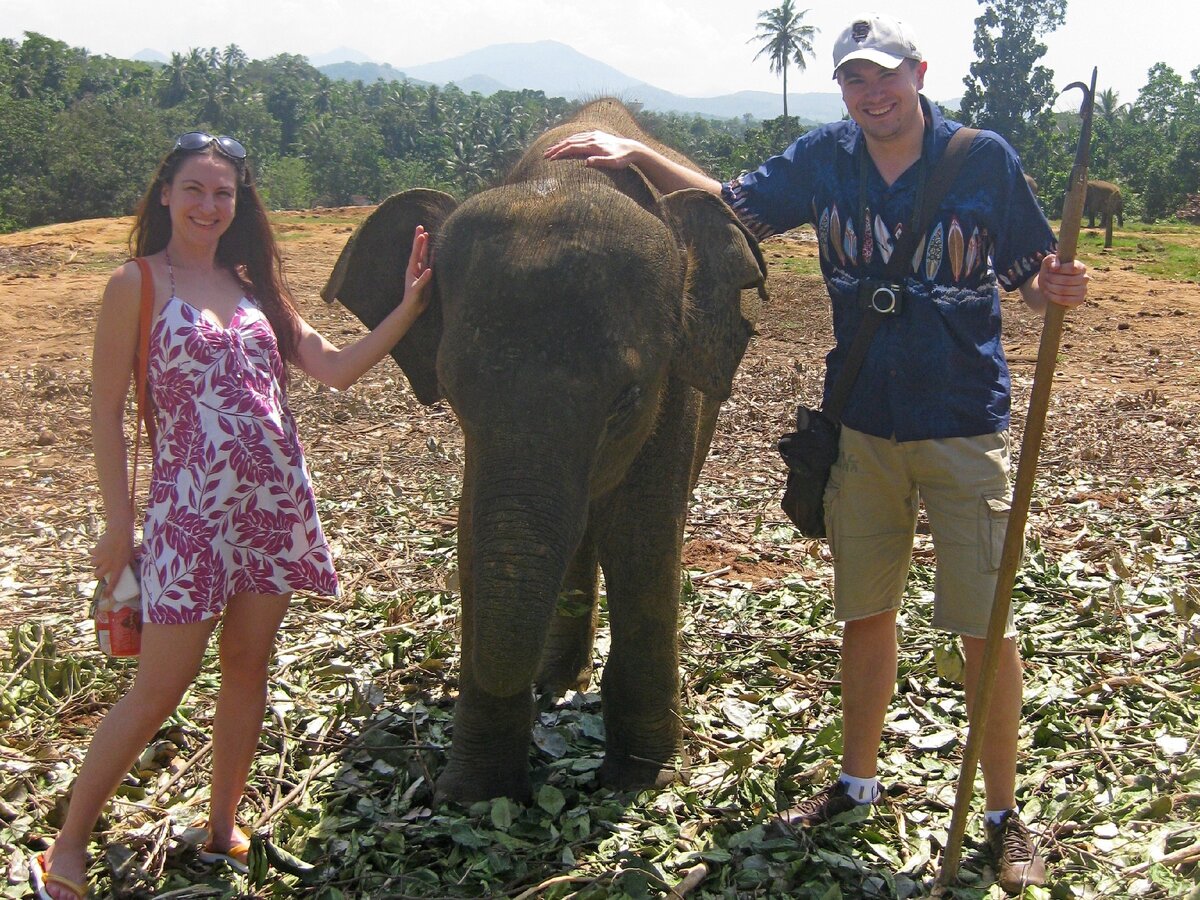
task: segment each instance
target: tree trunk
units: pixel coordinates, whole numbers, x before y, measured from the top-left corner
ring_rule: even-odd
[[[788,115],[787,96],[787,66],[785,61],[782,67],[783,81],[783,114],[786,120]]]

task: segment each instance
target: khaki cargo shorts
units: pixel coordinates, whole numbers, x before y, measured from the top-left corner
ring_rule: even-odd
[[[1007,431],[975,437],[902,442],[874,437],[843,427],[839,453],[824,498],[827,532],[835,570],[835,617],[842,621],[861,619],[899,608],[911,562],[919,501],[925,504],[936,556],[934,627],[957,634],[985,638],[1011,504],[1010,469],[1010,438]],[[1006,634],[1015,633],[1010,611]]]

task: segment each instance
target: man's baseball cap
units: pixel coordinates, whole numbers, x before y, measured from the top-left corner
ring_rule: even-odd
[[[867,14],[854,19],[842,32],[835,43],[833,53],[835,78],[837,69],[846,62],[858,59],[864,59],[886,68],[893,69],[906,59],[922,60],[923,56],[916,44],[915,36],[910,28],[898,19],[876,14]]]

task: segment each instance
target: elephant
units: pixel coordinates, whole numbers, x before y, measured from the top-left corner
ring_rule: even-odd
[[[1112,220],[1114,213],[1119,226],[1123,227],[1123,201],[1119,185],[1104,181],[1088,180],[1083,213],[1089,216],[1089,228],[1094,228],[1096,216],[1100,214],[1102,226],[1105,230],[1105,248],[1112,247]]]
[[[1024,173],[1024,178],[1032,194],[1036,197],[1038,193],[1038,185],[1035,179],[1027,173]]]
[[[575,160],[545,161],[543,149],[579,130],[599,129],[643,140],[699,172],[692,162],[644,136],[627,110],[615,100],[597,100],[534,141],[503,183],[459,202],[440,192],[416,188],[390,197],[357,228],[342,252],[321,295],[340,302],[371,328],[400,301],[407,242],[418,223],[434,235],[430,306],[391,353],[422,404],[447,399],[463,431],[465,452],[457,547],[462,610],[459,688],[447,761],[435,784],[435,800],[467,803],[502,796],[526,801],[531,797],[530,751],[535,694],[555,696],[589,685],[598,612],[599,573],[603,572],[611,630],[611,648],[600,679],[606,752],[597,777],[616,791],[660,787],[687,776],[679,712],[678,633],[682,541],[689,499],[765,295],[766,265],[757,244],[720,198],[699,189],[660,195],[636,169],[602,170]]]

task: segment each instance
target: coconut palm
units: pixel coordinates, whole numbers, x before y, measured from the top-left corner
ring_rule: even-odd
[[[797,11],[792,0],[783,0],[779,7],[760,12],[757,26],[758,32],[749,42],[758,41],[763,45],[754,58],[766,56],[772,72],[782,73],[783,79],[783,115],[787,117],[787,74],[789,63],[794,63],[800,71],[806,70],[806,58],[814,55],[812,40],[819,29],[802,23],[809,10]]]
[[[1097,92],[1096,99],[1096,108],[1104,120],[1112,124],[1128,112],[1132,104],[1126,103],[1122,104],[1119,100],[1119,94],[1110,88]]]

